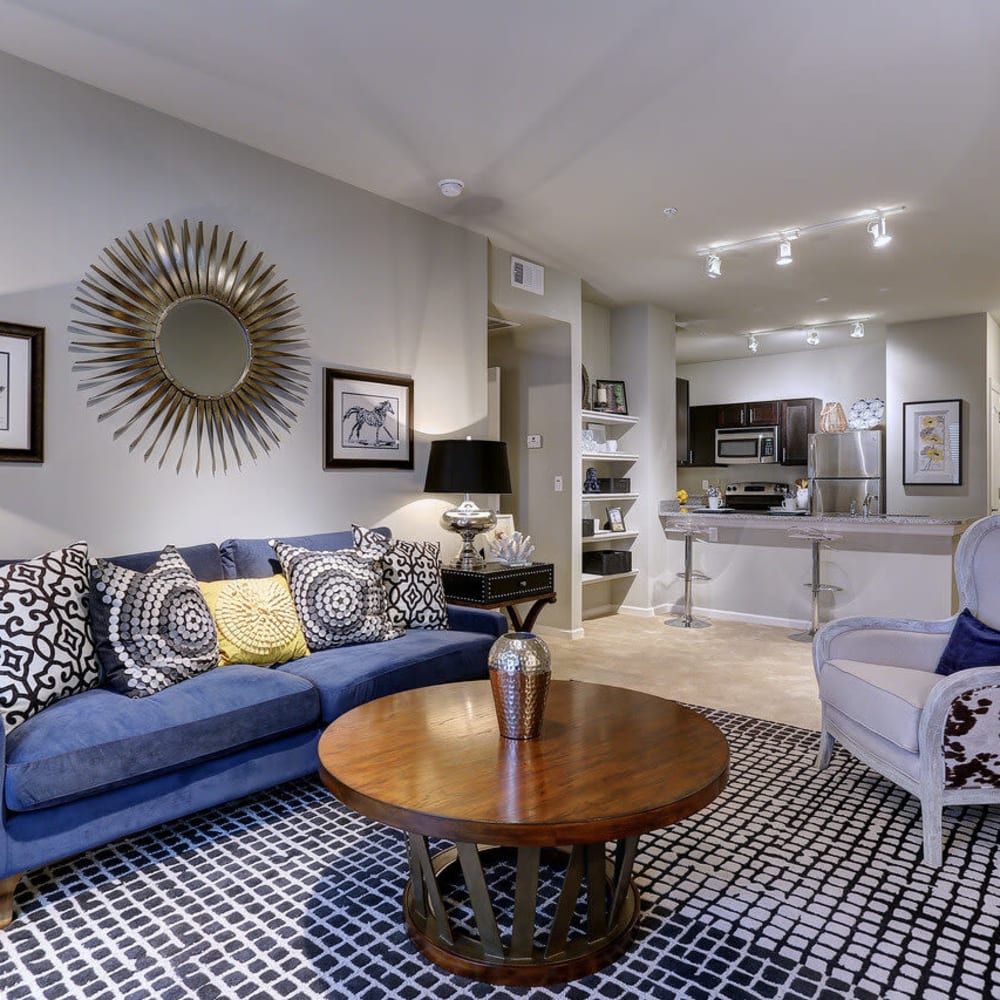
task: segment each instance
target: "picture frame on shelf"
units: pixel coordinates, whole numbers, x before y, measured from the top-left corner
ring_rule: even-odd
[[[595,409],[600,409],[609,414],[628,415],[628,410],[625,383],[623,380],[617,380],[597,379],[595,383]]]
[[[410,377],[331,368],[324,368],[324,469],[356,468],[413,470],[414,466],[413,424],[413,404],[414,382]]]
[[[626,529],[622,507],[607,507],[606,510],[608,527],[611,532],[625,532]]]
[[[0,322],[0,462],[43,462],[44,425],[44,328]]]
[[[903,485],[957,486],[962,484],[962,399],[903,402]]]

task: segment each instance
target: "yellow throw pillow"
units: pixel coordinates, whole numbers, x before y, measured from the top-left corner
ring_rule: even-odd
[[[284,576],[276,575],[269,578],[225,580],[199,584],[216,623],[220,650],[220,665],[243,663],[258,665],[275,665],[310,654],[302,631],[288,584]]]

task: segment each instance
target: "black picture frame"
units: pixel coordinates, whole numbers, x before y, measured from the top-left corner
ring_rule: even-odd
[[[41,463],[44,459],[44,328],[4,322],[0,322],[0,462],[13,463]]]
[[[903,402],[902,466],[903,464],[903,486],[962,486],[963,408],[961,399]]]
[[[607,405],[603,412],[613,414],[628,415],[628,409],[625,385],[624,380],[614,380],[596,379],[595,384],[595,390],[604,387],[607,391]]]
[[[414,468],[413,409],[414,383],[411,377],[336,368],[325,368],[323,401],[324,423],[324,469],[356,468],[410,470]]]
[[[627,531],[624,519],[623,511],[621,507],[607,507],[606,510],[608,527],[610,531],[616,533]]]

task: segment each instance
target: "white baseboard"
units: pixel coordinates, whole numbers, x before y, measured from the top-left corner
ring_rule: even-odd
[[[544,637],[546,635],[572,639],[580,639],[584,638],[584,631],[583,627],[568,629],[545,625],[537,625],[534,629],[534,633]]]
[[[617,608],[619,613],[625,615],[647,618],[654,617],[656,613],[655,609],[651,606],[633,606],[621,605]]]
[[[757,615],[721,609],[715,609],[699,606],[693,606],[691,613],[697,617],[730,621],[740,621],[750,624],[764,625],[803,630],[809,629],[811,622],[803,620]],[[655,615],[668,615],[675,616],[684,613],[681,603],[669,603],[656,606],[654,610]]]

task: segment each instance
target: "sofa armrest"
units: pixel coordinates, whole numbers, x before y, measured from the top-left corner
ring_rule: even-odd
[[[498,637],[508,631],[509,627],[506,616],[500,612],[449,604],[447,608],[449,626],[450,630],[476,632],[491,635]]]
[[[1000,665],[965,669],[943,678],[931,691],[921,716],[918,738],[924,767],[930,770],[929,778],[948,788],[996,788],[1000,772],[1000,740],[998,734],[1000,719]]]
[[[933,671],[946,645],[956,617],[937,621],[865,617],[844,618],[824,625],[816,634],[813,645],[813,660],[815,673],[818,679],[825,662],[834,659],[844,659]]]

